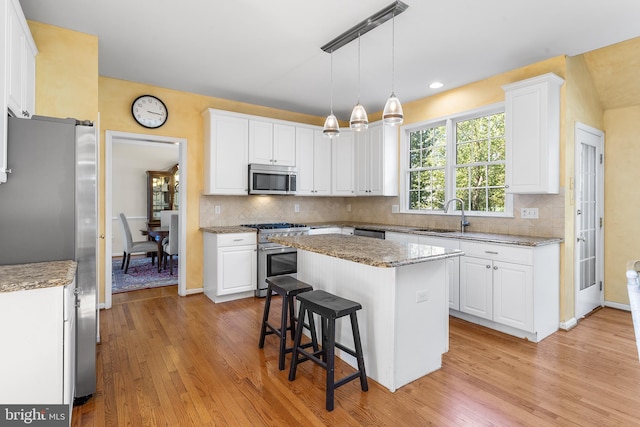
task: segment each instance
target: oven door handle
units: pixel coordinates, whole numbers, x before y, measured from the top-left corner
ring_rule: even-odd
[[[268,247],[261,247],[260,250],[261,251],[265,252],[268,251],[285,249],[291,247],[285,246],[270,246]]]

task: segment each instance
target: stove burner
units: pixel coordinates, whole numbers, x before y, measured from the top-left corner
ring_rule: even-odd
[[[306,225],[293,223],[281,222],[283,223],[275,223],[253,224],[244,224],[241,226],[247,227],[261,229],[259,230],[280,229],[301,228],[306,227]]]

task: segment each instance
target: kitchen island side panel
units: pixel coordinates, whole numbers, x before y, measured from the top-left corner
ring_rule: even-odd
[[[298,279],[310,284],[316,289],[320,289],[360,303],[363,308],[357,313],[363,349],[367,376],[392,391],[420,377],[441,367],[441,355],[446,351],[448,338],[448,303],[446,293],[446,272],[444,259],[392,268],[375,267],[298,249]],[[353,344],[352,334],[348,318],[344,318],[336,328],[336,340],[352,348]],[[336,354],[352,366],[356,367],[355,358],[336,350]],[[427,292],[427,301],[416,302],[417,291]]]

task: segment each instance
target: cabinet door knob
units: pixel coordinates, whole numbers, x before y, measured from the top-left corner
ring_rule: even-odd
[[[499,268],[496,266],[494,266],[493,269],[496,270]]]
[[[486,265],[486,268],[489,269],[492,267],[490,265]]]

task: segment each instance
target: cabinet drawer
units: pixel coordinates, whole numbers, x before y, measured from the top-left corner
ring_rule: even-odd
[[[460,243],[460,250],[462,250],[466,256],[482,258],[526,265],[533,265],[533,249],[513,246],[500,245],[462,241]]]
[[[256,233],[230,233],[228,234],[216,234],[217,240],[217,246],[233,246],[248,245],[252,245],[256,244]]]

